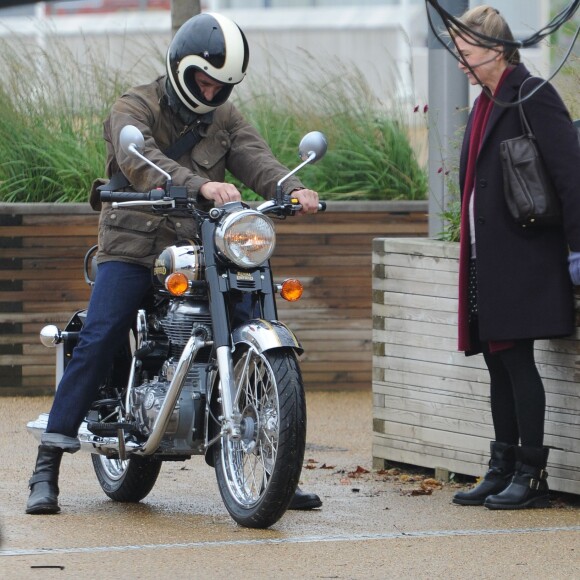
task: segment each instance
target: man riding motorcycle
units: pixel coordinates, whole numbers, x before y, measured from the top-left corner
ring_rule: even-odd
[[[117,100],[104,124],[104,135],[108,152],[106,168],[110,190],[145,191],[162,185],[163,177],[143,161],[127,156],[120,147],[119,134],[124,125],[134,125],[144,134],[146,157],[169,174],[174,185],[182,185],[201,208],[241,200],[240,194],[235,186],[224,181],[226,169],[250,188],[266,198],[274,196],[277,181],[289,171],[277,161],[263,139],[228,100],[234,86],[245,78],[249,57],[249,48],[244,34],[234,22],[219,14],[203,13],[188,20],[176,33],[167,52],[167,74],[148,84],[131,89]],[[91,205],[100,211],[99,231],[98,272],[91,296],[86,320],[73,355],[57,388],[46,430],[42,435],[34,472],[29,482],[31,491],[25,512],[31,514],[58,514],[58,478],[63,452],[73,453],[79,449],[78,430],[110,368],[115,354],[126,339],[138,309],[151,288],[151,271],[156,257],[166,246],[195,236],[195,224],[183,214],[163,215],[144,208],[115,211],[109,203],[101,204],[96,186],[91,194]],[[318,194],[305,188],[294,176],[284,183],[285,193],[292,192],[302,207],[301,213],[315,213],[318,209]],[[313,509],[323,504],[318,496],[298,489],[288,509]]]

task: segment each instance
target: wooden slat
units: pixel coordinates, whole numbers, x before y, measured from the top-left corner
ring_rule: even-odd
[[[0,237],[6,238],[9,237],[15,238],[30,237],[46,237],[50,236],[63,237],[94,236],[95,234],[95,228],[91,225],[72,225],[63,223],[62,225],[35,225],[32,229],[29,225],[15,226],[3,226],[1,229]]]
[[[489,374],[481,356],[467,357],[457,351],[457,244],[444,244],[428,240],[375,239],[373,243],[373,362],[373,385],[374,465],[385,459],[474,475],[482,475],[487,467],[490,440],[494,437],[489,400]],[[545,444],[558,448],[551,450],[548,467],[551,489],[580,494],[580,391],[577,384],[580,373],[580,327],[573,336],[565,339],[537,341],[535,345],[536,362],[546,390]]]
[[[330,203],[328,212],[276,222],[277,246],[272,264],[276,280],[294,276],[304,281],[305,293],[301,301],[292,304],[279,301],[279,315],[296,333],[306,350],[301,369],[308,389],[368,389],[372,384],[372,255],[374,239],[387,235],[418,237],[427,234],[427,202],[370,203],[371,211],[364,211],[365,203]],[[54,388],[54,351],[42,348],[37,334],[44,324],[52,323],[63,326],[75,310],[84,308],[91,292],[82,274],[84,253],[96,242],[99,213],[90,210],[87,204],[0,204],[0,213],[15,218],[0,229],[0,252],[6,268],[0,271],[0,311],[0,322],[14,329],[3,333],[0,344],[21,347],[23,354],[2,355],[2,365],[14,365],[21,370],[21,384],[0,389],[0,394],[40,394],[45,389],[50,395]]]

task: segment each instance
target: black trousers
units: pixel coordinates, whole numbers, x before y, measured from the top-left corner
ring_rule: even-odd
[[[496,441],[532,447],[542,447],[544,438],[545,402],[545,393],[543,383],[534,360],[534,340],[518,340],[513,347],[492,354],[484,350],[484,358],[490,374],[490,388],[491,408]]]
[[[542,448],[544,436],[545,406],[546,407],[544,386],[536,365],[534,355],[534,339],[516,340],[513,347],[492,353],[486,343],[481,342],[481,348],[490,376],[490,387],[491,409],[496,441],[511,444]],[[473,335],[477,335],[478,320],[477,295],[477,286],[475,260],[470,260],[469,279],[469,303],[468,301],[470,327]]]

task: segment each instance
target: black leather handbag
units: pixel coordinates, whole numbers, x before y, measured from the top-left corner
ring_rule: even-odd
[[[561,223],[561,207],[559,198],[546,169],[537,147],[536,139],[531,129],[520,102],[519,107],[520,117],[524,134],[519,137],[504,141],[500,143],[500,152],[503,174],[504,193],[507,205],[511,215],[517,223],[524,227],[535,226],[553,226]],[[520,87],[519,100],[521,100],[522,88],[526,81],[534,77],[528,77]]]

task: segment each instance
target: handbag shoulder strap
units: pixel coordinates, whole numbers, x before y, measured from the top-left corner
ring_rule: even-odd
[[[518,104],[519,110],[520,118],[523,130],[526,135],[531,138],[535,138],[530,125],[525,115],[522,102],[521,103],[522,97],[522,90],[525,83],[529,80],[534,78],[536,78],[532,76],[528,76],[522,83],[520,86],[518,96],[519,106]]]

